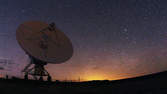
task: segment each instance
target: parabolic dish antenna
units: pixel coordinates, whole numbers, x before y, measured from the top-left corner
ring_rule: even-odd
[[[26,53],[30,58],[31,62],[24,68],[23,72],[25,72],[25,78],[29,77],[28,76],[28,74],[33,76],[36,80],[37,76],[40,76],[40,79],[44,79],[41,77],[45,76],[48,76],[48,79],[51,79],[51,77],[47,71],[45,70],[44,65],[48,64],[46,63],[58,64],[62,63],[66,61],[72,57],[73,53],[73,49],[72,44],[68,37],[62,32],[58,29],[56,28],[54,23],[48,24],[38,21],[29,21],[24,23],[19,26],[16,32],[16,37],[19,44]],[[29,67],[33,64],[36,65],[32,68]]]
[[[42,61],[44,61],[48,63],[59,64],[57,63],[62,63],[66,61],[71,58],[73,53],[73,49],[72,44],[67,36],[62,32],[54,26],[54,23],[50,24],[47,24],[43,22],[37,21],[28,21],[30,22],[26,22],[20,25],[17,30],[16,35],[17,40],[20,45],[24,50],[26,53]]]

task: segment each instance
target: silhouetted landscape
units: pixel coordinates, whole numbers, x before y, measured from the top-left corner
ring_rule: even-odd
[[[13,94],[11,93],[18,94],[166,94],[167,92],[167,71],[163,72],[162,72],[149,75],[140,77],[126,79],[120,80],[110,81],[106,80],[102,81],[97,81],[77,82],[61,82],[57,81],[53,82],[42,81],[26,80],[21,79],[17,78],[7,79],[0,79],[0,84],[1,94]]]

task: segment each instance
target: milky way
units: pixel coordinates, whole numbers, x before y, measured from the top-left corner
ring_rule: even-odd
[[[8,58],[12,60],[16,64],[12,65],[13,68],[7,71],[2,71],[2,74],[8,74],[21,77],[22,75],[21,71],[28,62],[29,60],[25,53],[19,46],[16,40],[15,35],[16,30],[19,25],[25,21],[33,20],[37,20],[44,21],[48,23],[55,22],[58,28],[62,30],[71,40],[73,44],[74,48],[74,54],[72,58],[68,61],[63,64],[51,65],[50,63],[47,67],[48,70],[54,78],[62,80],[66,79],[75,80],[79,78],[83,79],[87,79],[91,75],[101,76],[101,79],[118,79],[137,76],[143,75],[166,70],[167,66],[167,58],[166,60],[167,52],[166,46],[167,38],[167,1],[163,0],[11,0],[0,0],[0,29],[1,27],[0,36],[0,58]]]

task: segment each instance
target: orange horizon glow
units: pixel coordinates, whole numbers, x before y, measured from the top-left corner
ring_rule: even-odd
[[[103,73],[97,72],[89,72],[91,73],[87,73],[82,76],[80,80],[81,81],[87,81],[100,80],[116,80],[116,78],[115,77],[111,77]]]

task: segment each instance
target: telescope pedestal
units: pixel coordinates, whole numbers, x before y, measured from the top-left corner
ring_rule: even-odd
[[[30,55],[30,60],[31,60],[30,64],[29,64],[25,67],[23,71],[25,74],[24,78],[27,79],[28,79],[28,75],[34,76],[32,77],[36,80],[38,80],[38,79],[42,81],[43,81],[43,77],[47,76],[47,80],[50,81],[51,81],[51,77],[47,70],[43,67],[46,65],[47,65],[47,63],[39,60],[31,56]],[[34,66],[31,66],[32,65]]]

